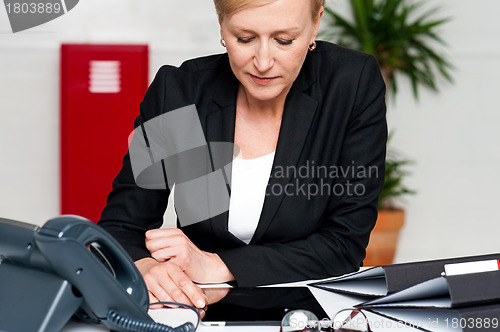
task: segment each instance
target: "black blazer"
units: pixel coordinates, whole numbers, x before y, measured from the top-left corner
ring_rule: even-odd
[[[263,208],[257,229],[248,246],[227,231],[228,213],[182,228],[185,233],[200,249],[218,254],[230,269],[239,286],[251,286],[341,275],[358,269],[364,259],[370,233],[376,221],[378,199],[384,180],[384,166],[387,131],[385,115],[385,86],[375,57],[324,42],[318,42],[317,48],[309,53],[302,68],[287,97],[273,167]],[[236,98],[238,83],[230,68],[227,53],[187,61],[179,67],[164,66],[160,69],[140,105],[140,113],[135,122],[135,127],[163,113],[195,103],[207,142],[234,142]],[[128,153],[123,160],[123,167],[115,179],[99,224],[110,232],[125,248],[135,261],[150,255],[144,244],[144,231],[161,226],[170,190],[152,190],[142,189],[135,185]],[[302,172],[284,172],[287,168]]]

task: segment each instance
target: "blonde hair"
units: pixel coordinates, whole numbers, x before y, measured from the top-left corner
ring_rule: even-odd
[[[271,3],[278,0],[214,0],[215,7],[220,21],[222,20],[224,16],[229,16],[235,13],[244,9],[255,7]],[[319,14],[321,7],[325,5],[325,0],[311,0],[312,18],[315,23],[319,18]]]

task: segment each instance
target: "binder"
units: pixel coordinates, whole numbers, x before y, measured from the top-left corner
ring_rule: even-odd
[[[443,276],[429,280],[392,294],[371,300],[358,305],[358,307],[365,308],[435,308],[450,309],[464,307],[469,307],[494,303],[500,304],[500,270],[495,271],[467,274],[447,276]]]
[[[444,270],[444,265],[467,262],[472,262],[495,259],[500,259],[500,252],[493,254],[462,257],[436,260],[424,261],[377,266],[353,273],[340,277],[333,278],[323,281],[310,284],[310,286],[330,291],[344,293],[352,295],[359,295],[374,298],[389,295],[431,279],[439,277]]]
[[[434,332],[442,332],[461,331],[465,332],[488,331],[495,331],[500,329],[500,304],[491,304],[487,305],[450,309],[420,309],[382,308],[366,309],[365,313],[371,313],[385,318],[389,320],[386,324],[387,327],[399,327],[403,330],[415,330]]]

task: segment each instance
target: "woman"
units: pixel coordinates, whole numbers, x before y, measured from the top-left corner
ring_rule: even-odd
[[[196,283],[217,283],[234,281],[239,287],[320,278],[347,273],[358,269],[364,258],[370,232],[376,221],[378,197],[383,184],[386,133],[385,108],[385,87],[376,60],[371,56],[315,40],[325,0],[214,0],[219,17],[222,44],[228,53],[187,61],[179,68],[163,66],[145,95],[135,127],[170,111],[195,104],[204,134],[209,142],[234,142],[240,149],[232,167],[231,197],[228,212],[180,229],[160,229],[170,190],[143,190],[135,184],[129,155],[125,155],[123,167],[116,179],[99,223],[116,237],[126,248],[144,277],[152,301],[177,301],[204,307],[205,299]]]

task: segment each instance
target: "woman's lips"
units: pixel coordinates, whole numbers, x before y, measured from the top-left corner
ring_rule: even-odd
[[[270,83],[278,77],[261,77],[255,76],[250,74],[251,77],[254,82],[259,85],[266,85]]]

